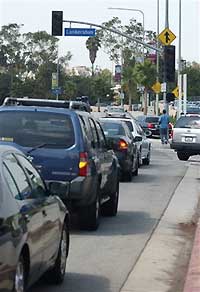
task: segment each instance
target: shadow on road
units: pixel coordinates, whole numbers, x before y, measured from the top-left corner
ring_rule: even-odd
[[[75,219],[74,223],[72,219],[71,230],[71,234],[81,234],[89,236],[111,236],[126,235],[143,234],[150,232],[157,222],[157,219],[151,218],[148,213],[135,211],[136,212],[130,211],[119,211],[116,217],[101,217],[101,222],[98,230],[94,232],[80,231],[76,220],[77,219]]]
[[[106,278],[101,276],[95,276],[91,274],[70,273],[66,273],[66,275],[65,280],[63,284],[58,286],[54,285],[50,285],[48,284],[42,279],[33,286],[29,291],[30,292],[68,292],[75,291],[80,292],[78,291],[85,292],[111,292],[109,279]]]

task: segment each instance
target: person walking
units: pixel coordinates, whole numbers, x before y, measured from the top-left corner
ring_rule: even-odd
[[[159,119],[160,131],[160,136],[162,144],[167,144],[168,142],[168,132],[169,122],[169,118],[168,114],[167,114],[165,109],[164,109],[162,114]]]

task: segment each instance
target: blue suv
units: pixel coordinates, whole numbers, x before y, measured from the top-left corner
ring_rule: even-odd
[[[23,151],[29,158],[39,171],[47,183],[56,181],[63,184],[60,193],[60,197],[72,212],[76,212],[79,216],[80,228],[90,230],[96,230],[99,224],[100,212],[104,215],[113,216],[117,214],[119,191],[119,166],[118,161],[112,149],[109,149],[101,126],[88,112],[74,110],[65,108],[63,102],[60,102],[60,106],[55,107],[55,103],[47,100],[41,100],[41,106],[38,100],[27,99],[22,102],[18,101],[0,107],[0,139],[1,143],[11,144]]]

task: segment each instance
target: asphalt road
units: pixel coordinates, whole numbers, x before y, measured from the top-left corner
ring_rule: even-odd
[[[133,178],[132,182],[120,184],[120,202],[118,215],[114,218],[102,218],[100,228],[95,232],[85,232],[79,231],[74,221],[71,233],[71,242],[69,258],[67,266],[67,273],[65,281],[62,286],[51,286],[41,281],[32,288],[30,292],[65,292],[118,292],[123,285],[134,266],[144,250],[169,202],[173,195],[173,193],[186,171],[187,167],[187,163],[178,161],[174,152],[170,150],[168,145],[161,146],[159,140],[153,140],[152,160],[150,166],[142,166],[139,170],[139,176]]]

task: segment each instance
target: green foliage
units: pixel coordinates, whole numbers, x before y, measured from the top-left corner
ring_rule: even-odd
[[[182,72],[187,74],[188,86],[187,91],[188,89],[188,96],[200,96],[200,64],[193,62],[194,63],[189,63],[187,64],[185,70]]]

